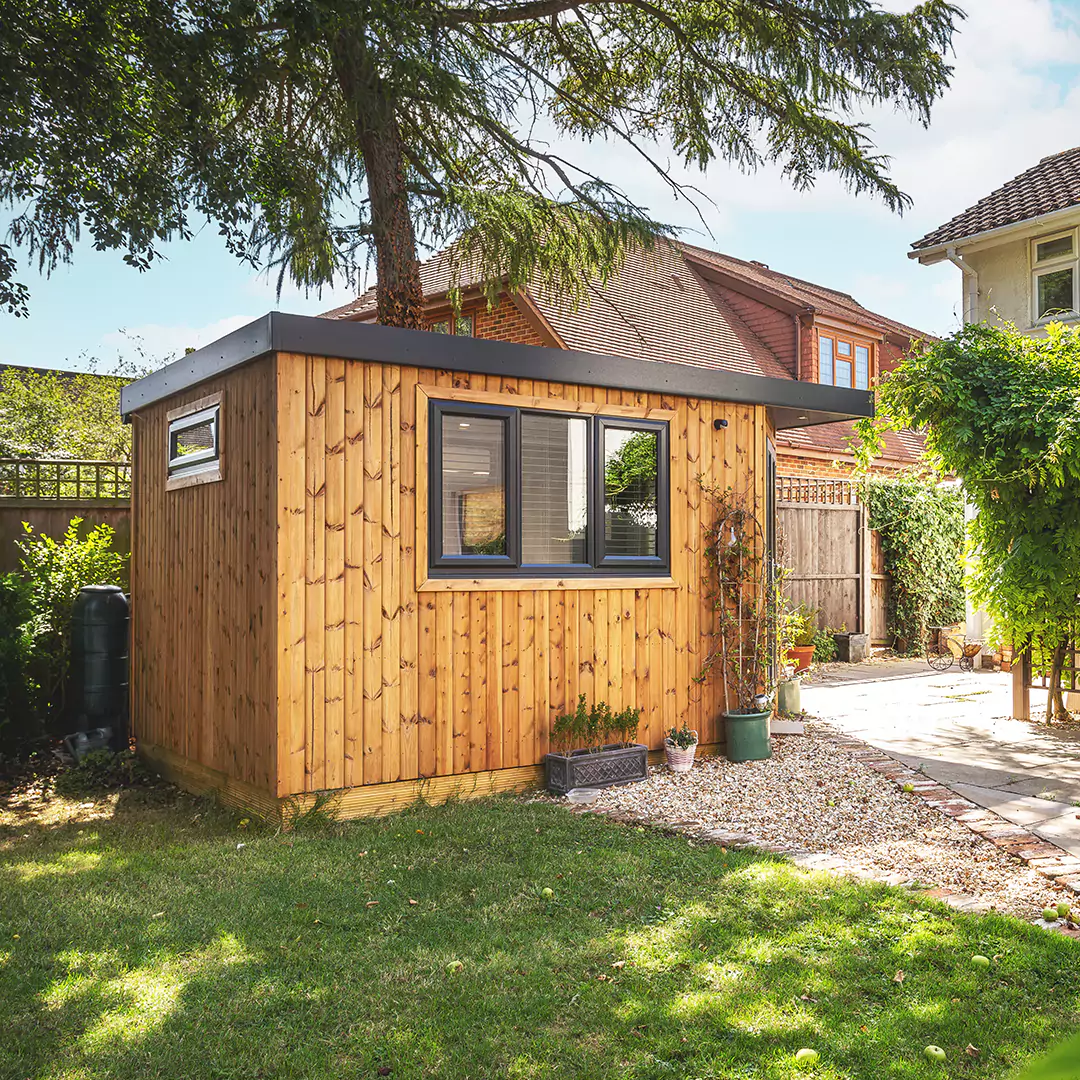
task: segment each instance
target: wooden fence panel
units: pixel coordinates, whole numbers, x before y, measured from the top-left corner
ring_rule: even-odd
[[[866,509],[858,502],[856,489],[850,480],[777,477],[777,523],[783,539],[783,557],[791,571],[786,590],[792,603],[809,605],[819,610],[819,626],[870,633],[874,645],[887,642],[886,611],[888,588],[880,537],[875,531],[865,534]]]

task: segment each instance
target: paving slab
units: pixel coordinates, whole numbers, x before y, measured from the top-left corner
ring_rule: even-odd
[[[1001,790],[1016,794],[1033,796],[1042,799],[1067,802],[1071,805],[1080,804],[1080,782],[1059,777],[1051,777],[1040,775],[1035,775],[1005,786]]]
[[[1031,831],[1037,836],[1054,844],[1080,859],[1080,810],[1072,806],[1067,813],[1031,826]]]
[[[960,783],[949,785],[958,795],[994,812],[1014,824],[1029,826],[1062,816],[1074,809],[1067,804],[1026,796],[1011,795],[998,789]]]
[[[831,668],[824,678],[811,680],[803,689],[803,705],[810,714],[822,717],[840,731],[860,739],[960,795],[1080,857],[1080,808],[1071,804],[1080,801],[1080,736],[1076,731],[1011,719],[1011,680],[1009,674],[982,672],[919,673],[916,660],[848,666],[853,669],[844,676]]]
[[[974,785],[986,788],[997,788],[1023,780],[1025,773],[1008,772],[982,764],[974,764],[962,762],[938,760],[928,762],[924,759],[921,766],[924,773],[939,782],[956,790],[955,785],[960,784]]]

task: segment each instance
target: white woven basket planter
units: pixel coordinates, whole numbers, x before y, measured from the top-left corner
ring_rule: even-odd
[[[671,771],[682,773],[691,771],[697,746],[697,742],[684,749],[674,746],[669,740],[665,739],[665,750],[666,762]]]

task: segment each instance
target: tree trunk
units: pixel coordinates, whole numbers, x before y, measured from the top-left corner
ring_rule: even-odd
[[[1064,705],[1061,679],[1067,648],[1065,644],[1060,644],[1054,648],[1049,679],[1046,720],[1048,724],[1057,719],[1067,718],[1067,711]]]
[[[333,50],[337,78],[355,126],[358,147],[364,163],[377,270],[377,321],[386,325],[418,329],[423,325],[423,291],[420,278],[415,231],[409,207],[403,141],[392,101],[364,45],[362,30],[338,33]]]

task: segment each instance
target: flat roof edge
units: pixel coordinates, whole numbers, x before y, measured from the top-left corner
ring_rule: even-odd
[[[785,428],[873,415],[873,396],[871,392],[680,364],[440,334],[338,320],[273,312],[123,388],[120,411],[126,417],[140,408],[168,398],[271,352],[295,353],[450,371],[540,380],[776,407]]]

